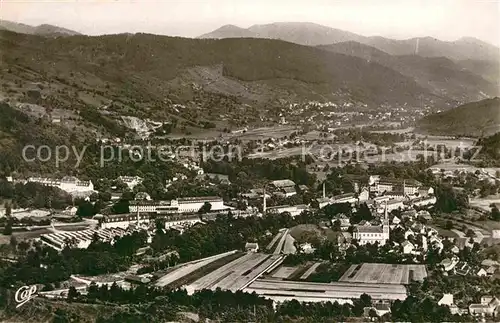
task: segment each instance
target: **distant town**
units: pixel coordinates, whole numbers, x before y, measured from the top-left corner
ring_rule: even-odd
[[[471,36],[449,41],[420,36],[403,40],[357,34],[314,23],[278,22],[244,28],[229,24],[195,38],[172,37],[147,33],[129,33],[92,36],[49,24],[34,26],[0,19],[0,234],[0,322],[99,322],[500,322],[500,68],[498,47]],[[429,12],[462,24],[455,32],[491,30],[491,3],[423,5],[388,6],[382,2],[376,6],[359,4],[354,25],[372,26],[374,16],[383,29],[398,34],[389,20],[381,16],[382,8],[400,21],[399,7],[412,7],[411,17],[426,11],[426,19],[417,23],[422,32],[435,29]],[[139,15],[152,3],[114,3],[116,11],[103,10],[87,19],[96,28],[112,28],[124,7],[138,9],[127,24],[149,23]],[[60,8],[54,18],[72,19],[67,9],[84,10],[90,3],[46,5]],[[188,4],[208,16],[225,11],[211,3],[208,11],[201,1]],[[38,12],[10,2],[1,9],[33,15]],[[334,7],[344,14],[347,3],[321,3],[326,18]],[[171,14],[160,0],[151,9],[170,22]],[[300,5],[293,2],[275,7],[283,14]],[[255,3],[263,18],[271,13],[268,5]],[[305,13],[319,7],[313,1],[301,7]],[[176,15],[189,3],[170,4]],[[90,20],[106,17],[106,27]],[[203,26],[189,13],[189,24]],[[91,8],[103,8],[105,2],[95,2]],[[358,14],[370,7],[369,17]],[[482,12],[481,20],[470,18]]]

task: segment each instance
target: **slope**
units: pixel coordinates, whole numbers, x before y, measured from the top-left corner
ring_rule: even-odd
[[[500,81],[500,61],[482,60],[467,60],[462,60],[457,63],[467,70],[473,73],[482,77],[486,80],[493,83],[498,85]]]
[[[4,60],[7,67],[11,65],[21,65],[42,75],[67,79],[69,75],[81,75],[70,79],[81,87],[93,87],[92,83],[103,85],[117,97],[134,97],[141,101],[162,101],[168,96],[171,82],[183,75],[190,69],[201,66],[223,65],[222,75],[242,83],[263,84],[272,89],[285,89],[293,92],[295,84],[307,84],[310,89],[309,93],[317,93],[318,97],[334,98],[336,92],[342,90],[359,100],[369,103],[415,103],[421,95],[427,98],[437,99],[409,78],[376,63],[370,63],[358,58],[332,53],[315,48],[274,40],[252,39],[197,40],[144,34],[128,35],[113,35],[96,37],[78,36],[46,39],[39,37],[2,32],[0,36],[0,43],[5,50]]]
[[[18,33],[39,35],[52,37],[55,36],[63,36],[80,35],[80,33],[64,28],[52,25],[46,24],[35,26],[3,20],[0,20],[0,29],[7,30]]]
[[[365,37],[353,33],[316,24],[307,22],[279,22],[270,24],[254,25],[246,29],[231,25],[227,25],[206,34],[200,36],[197,38],[215,38],[213,39],[246,37],[270,39],[278,39],[303,45],[308,45],[313,46],[323,44],[327,44],[351,40],[359,40]]]
[[[225,25],[209,33],[202,35],[197,38],[206,39],[212,39],[233,38],[259,38],[256,34],[249,30],[232,25]]]
[[[474,38],[468,37],[449,42],[430,37],[424,37],[401,40],[390,39],[378,36],[368,37],[345,31],[325,26],[307,22],[279,22],[269,24],[255,25],[247,29],[232,26],[238,28],[238,32],[229,33],[228,37],[252,37],[278,39],[304,45],[316,46],[319,45],[327,45],[340,42],[353,41],[365,44],[392,55],[412,55],[416,54],[425,57],[446,57],[453,60],[484,60],[499,61],[499,48],[490,44]],[[199,37],[206,38],[225,38],[224,34],[217,31],[205,34]]]
[[[468,69],[465,69],[464,66],[444,57],[423,57],[416,55],[410,55],[394,56],[367,45],[355,42],[344,42],[335,44],[318,46],[322,49],[362,58],[368,61],[373,61],[399,72],[416,80],[418,84],[439,96],[451,97],[458,101],[463,102],[474,101],[499,95],[499,81],[500,75],[497,75],[496,82],[491,76],[492,81],[488,81]],[[470,68],[480,65],[475,69],[476,73],[485,72],[485,69],[480,70],[481,65],[477,63]]]
[[[467,59],[484,60],[491,60],[498,61],[500,52],[498,47],[492,45],[474,38],[462,38],[455,41],[442,41],[438,39],[430,37],[423,37],[401,40],[388,39],[383,37],[369,37],[359,41],[393,55],[417,55],[425,57],[438,57],[443,56],[453,60],[463,60]]]
[[[47,163],[37,162],[28,162],[23,159],[23,148],[27,145],[32,145],[35,147],[42,145],[47,145],[53,149],[57,146],[76,147],[80,149],[79,144],[90,138],[84,134],[55,125],[44,119],[34,119],[4,102],[0,102],[0,170],[7,170],[7,174],[18,171],[21,172],[27,169],[43,174],[54,170],[54,160],[50,159]],[[28,152],[28,158],[35,157]],[[70,159],[74,162],[73,158]]]
[[[488,99],[463,105],[450,110],[426,116],[417,123],[416,131],[433,135],[466,136],[486,136],[494,134],[500,130],[500,98],[497,97],[493,99]]]

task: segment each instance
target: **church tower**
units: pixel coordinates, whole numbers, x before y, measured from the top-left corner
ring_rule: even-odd
[[[388,240],[389,238],[390,232],[389,219],[388,214],[387,201],[385,202],[385,206],[384,217],[382,226],[383,232],[383,236],[385,240]],[[384,243],[385,245],[385,242]]]

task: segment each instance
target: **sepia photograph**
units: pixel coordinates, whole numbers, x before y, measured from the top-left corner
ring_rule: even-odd
[[[329,322],[500,322],[500,0],[0,0],[0,322],[92,323]]]

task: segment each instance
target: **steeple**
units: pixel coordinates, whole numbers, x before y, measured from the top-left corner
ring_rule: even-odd
[[[384,219],[383,222],[384,220],[384,225],[386,222],[387,224],[389,220],[388,213],[387,201],[385,201]]]
[[[382,227],[384,236],[385,239],[389,239],[390,231],[389,220],[388,213],[387,202],[386,200],[385,205],[384,218]],[[384,243],[385,245],[385,242]]]

